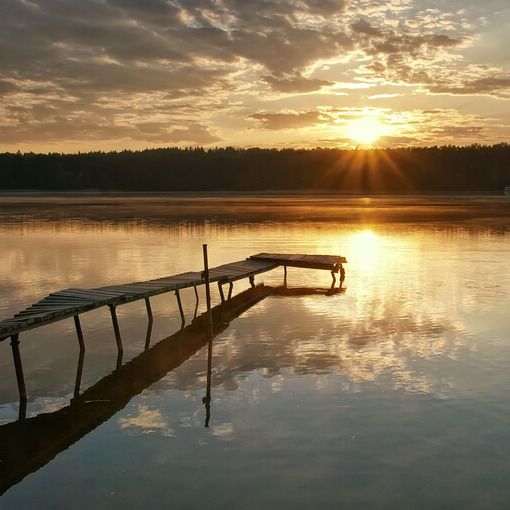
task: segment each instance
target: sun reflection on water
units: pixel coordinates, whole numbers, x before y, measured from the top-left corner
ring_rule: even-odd
[[[366,229],[362,231],[354,233],[348,240],[347,245],[350,256],[363,271],[373,271],[377,265],[379,258],[381,241],[380,236],[376,234],[370,229]]]

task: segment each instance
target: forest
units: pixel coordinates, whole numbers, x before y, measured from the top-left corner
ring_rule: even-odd
[[[276,191],[356,193],[502,192],[504,187],[510,185],[510,144],[504,143],[490,146],[479,145],[350,150],[322,148],[310,149],[213,148],[169,148],[114,152],[96,152],[69,154],[0,153],[0,190],[77,190],[181,192],[218,191],[244,192],[251,191]]]

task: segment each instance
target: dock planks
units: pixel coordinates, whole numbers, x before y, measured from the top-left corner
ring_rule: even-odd
[[[292,267],[331,270],[329,271],[337,272],[343,263],[347,262],[346,258],[341,256],[323,255],[290,254],[260,253],[250,257],[250,260],[257,260],[276,263],[276,264]]]
[[[186,288],[205,284],[202,272],[187,272],[180,274],[147,281],[115,285],[91,289],[71,288],[52,293],[9,319],[0,322],[0,341],[24,331],[62,320],[104,306],[115,307],[119,305]],[[269,271],[279,266],[287,266],[330,270],[336,273],[346,259],[342,256],[260,253],[247,259],[222,265],[209,269],[209,281],[222,284],[253,277],[258,274]]]

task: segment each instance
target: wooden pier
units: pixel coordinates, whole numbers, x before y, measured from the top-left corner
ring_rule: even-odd
[[[342,264],[347,262],[343,256],[292,254],[260,253],[243,260],[208,269],[207,246],[204,244],[204,272],[189,272],[147,281],[89,289],[75,288],[66,289],[50,294],[9,319],[0,322],[0,342],[10,338],[20,397],[20,416],[24,402],[26,406],[26,392],[19,348],[19,336],[22,332],[68,318],[73,317],[81,352],[85,347],[84,340],[79,318],[80,314],[105,306],[109,307],[120,360],[123,348],[121,336],[115,308],[122,304],[144,299],[149,321],[147,333],[146,346],[149,342],[153,319],[150,302],[150,297],[169,292],[175,292],[183,327],[186,322],[179,293],[181,289],[194,287],[196,299],[196,311],[199,303],[197,287],[204,284],[206,288],[207,310],[211,309],[209,283],[216,281],[222,304],[231,299],[234,281],[248,278],[252,287],[255,287],[255,276],[280,266],[284,266],[284,283],[286,285],[287,267],[329,270],[333,277],[332,289],[336,282],[336,274],[340,273],[340,287],[343,282],[345,274]],[[226,298],[222,287],[228,283],[228,293]]]

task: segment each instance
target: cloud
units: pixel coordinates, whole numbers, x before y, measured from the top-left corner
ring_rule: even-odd
[[[377,86],[415,86],[418,94],[487,95],[504,100],[510,96],[507,64],[486,63],[487,69],[472,60],[465,62],[463,51],[477,43],[480,26],[489,23],[489,11],[504,19],[506,4],[501,0],[491,0],[487,7],[456,1],[449,12],[419,0],[389,0],[385,2],[366,0],[103,0],[3,0],[0,5],[0,97],[0,131],[3,144],[74,137],[84,132],[85,140],[136,139],[170,140],[175,143],[216,143],[226,127],[234,136],[247,132],[245,119],[257,120],[262,131],[313,126],[325,121],[317,112],[338,104],[340,89],[355,106],[356,91],[345,84],[362,84],[373,89],[372,97],[378,96]],[[400,92],[397,102],[414,101],[413,97]],[[98,136],[92,136],[95,122]],[[159,126],[149,133],[149,125]],[[282,101],[276,107],[269,101]]]
[[[305,93],[319,90],[324,87],[334,85],[334,83],[330,81],[303,77],[300,73],[284,78],[277,78],[267,75],[262,77],[262,80],[272,87],[276,91],[287,93]]]
[[[250,115],[249,118],[257,120],[264,129],[271,130],[293,129],[307,127],[325,122],[323,115],[317,111],[307,111],[309,112],[297,113],[261,113]]]
[[[438,84],[427,87],[429,91],[435,93],[443,93],[459,95],[489,95],[502,96],[510,98],[510,78],[505,78],[491,76],[483,78],[477,79],[465,82],[459,85],[449,84]]]

